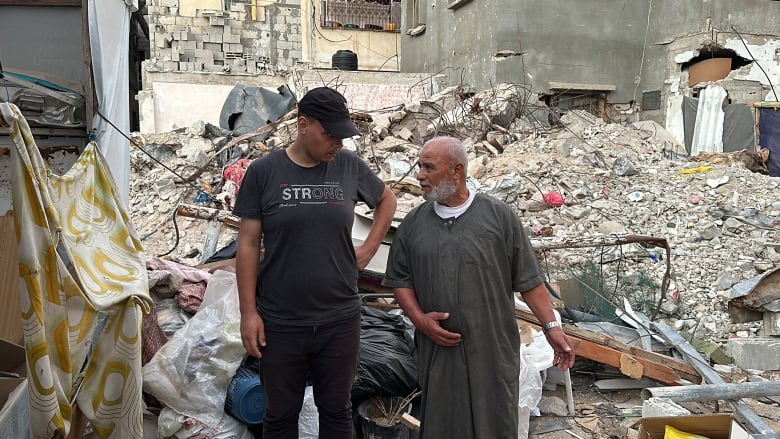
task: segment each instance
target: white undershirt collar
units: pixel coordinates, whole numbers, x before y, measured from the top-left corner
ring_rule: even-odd
[[[474,200],[475,196],[475,191],[469,190],[469,194],[468,198],[464,203],[460,205],[455,207],[451,207],[443,205],[437,202],[434,202],[434,208],[435,212],[439,217],[443,219],[456,218],[463,214],[471,205]]]

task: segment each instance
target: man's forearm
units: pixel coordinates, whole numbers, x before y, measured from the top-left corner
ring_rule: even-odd
[[[379,202],[374,209],[373,222],[370,231],[363,244],[374,253],[378,249],[392,222],[396,210],[397,202],[396,198],[393,192],[386,186]]]
[[[424,315],[424,313],[421,308],[417,299],[415,290],[410,288],[394,288],[393,290],[395,298],[399,305],[415,326],[418,326],[419,319]]]
[[[522,297],[535,316],[539,319],[542,324],[549,322],[554,321],[555,317],[545,284],[542,283],[525,292],[521,292]]]

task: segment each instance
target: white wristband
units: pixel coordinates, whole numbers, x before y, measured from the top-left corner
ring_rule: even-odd
[[[557,327],[561,327],[561,324],[557,321],[553,321],[545,323],[542,327],[543,331],[545,334],[550,330]]]

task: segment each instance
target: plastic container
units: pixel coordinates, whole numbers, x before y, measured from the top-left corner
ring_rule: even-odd
[[[358,415],[359,415],[363,439],[409,439],[410,435],[410,430],[405,426],[399,422],[393,425],[384,425],[374,420],[378,417],[379,411],[374,404],[371,399],[366,399],[358,405]],[[410,405],[404,410],[408,412],[412,406]]]
[[[252,425],[261,423],[265,412],[265,394],[260,377],[256,371],[248,367],[243,363],[237,370],[228,387],[225,404],[225,411],[237,419],[247,424]]]
[[[334,70],[353,71],[358,71],[358,58],[357,54],[349,50],[338,50],[332,57],[332,67]]]

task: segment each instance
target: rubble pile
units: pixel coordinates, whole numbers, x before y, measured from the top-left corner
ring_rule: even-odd
[[[399,201],[397,218],[423,202],[414,167],[422,142],[431,136],[448,134],[463,137],[470,155],[469,186],[502,199],[517,211],[536,246],[552,242],[578,241],[613,235],[636,234],[666,238],[672,251],[672,281],[660,314],[679,329],[696,328],[698,337],[720,341],[737,332],[740,337],[760,334],[760,324],[730,325],[726,307],[732,285],[780,265],[780,200],[776,196],[780,180],[746,170],[753,165],[721,154],[712,164],[689,161],[683,148],[659,125],[651,121],[612,125],[580,109],[567,112],[560,118],[544,105],[531,104],[528,92],[519,86],[505,84],[469,97],[462,87],[452,87],[423,102],[408,103],[390,111],[372,113],[368,134],[352,145],[395,191]],[[225,204],[211,200],[203,193],[215,194],[222,183],[222,168],[241,157],[257,157],[269,150],[289,145],[295,138],[294,123],[285,122],[264,142],[242,142],[229,154],[213,159],[213,166],[192,182],[204,191],[199,192],[153,162],[137,148],[133,153],[132,215],[150,255],[162,254],[174,247],[176,233],[172,218],[177,203],[196,203],[225,209]],[[208,161],[227,139],[206,132],[202,125],[181,132],[145,136],[146,150],[185,177]],[[179,243],[170,256],[186,263],[198,259],[206,221],[178,217]],[[576,250],[555,252],[558,263],[577,259]],[[649,275],[661,285],[661,263]],[[235,233],[222,233],[220,245],[232,240]]]

